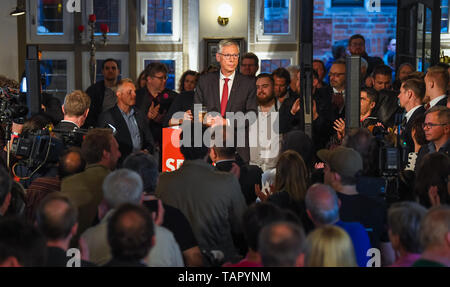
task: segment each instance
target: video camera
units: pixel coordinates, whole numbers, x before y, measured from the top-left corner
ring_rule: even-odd
[[[58,130],[47,127],[45,129],[29,133],[14,139],[12,145],[12,152],[19,159],[21,164],[31,168],[48,163],[50,164],[58,162],[60,155],[66,147],[77,145],[77,146],[81,145],[82,135],[86,134],[88,130],[77,129],[69,130]],[[58,138],[51,135],[52,132],[58,135]]]
[[[0,121],[3,123],[10,123],[14,120],[25,117],[28,113],[28,109],[26,105],[21,104],[21,95],[19,90],[8,87],[0,87]]]

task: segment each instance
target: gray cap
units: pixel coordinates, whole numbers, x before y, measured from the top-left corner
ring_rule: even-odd
[[[323,161],[329,165],[331,170],[332,170],[343,176],[354,177],[357,173],[359,171],[363,169],[362,159],[359,153],[353,149],[341,146],[333,150],[322,149],[317,152],[317,156]]]

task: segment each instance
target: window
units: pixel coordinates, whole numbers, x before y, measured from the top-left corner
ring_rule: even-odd
[[[281,67],[285,68],[289,66],[291,63],[290,59],[264,59],[266,60],[261,60],[261,64],[260,71],[262,73],[271,73],[278,68]]]
[[[332,0],[332,7],[350,7],[348,6],[357,7],[364,7],[364,0]]]
[[[89,15],[96,14],[95,35],[101,35],[100,25],[104,24],[108,25],[109,29],[108,38],[108,42],[117,43],[128,43],[128,28],[127,13],[128,15],[127,1],[113,0],[86,0],[85,10],[83,18],[83,23],[87,28]],[[87,35],[86,31],[83,35]]]
[[[74,87],[74,73],[73,68],[68,68],[74,66],[74,56],[72,52],[45,52],[45,50],[42,54],[42,58],[40,62],[40,66],[41,76],[43,79],[43,91],[57,97],[62,101],[63,101],[67,93],[73,91]]]
[[[176,89],[178,85],[177,83],[181,76],[183,72],[182,52],[138,52],[138,66],[137,75],[139,75],[145,68],[149,63],[155,62],[160,62],[165,64],[169,70],[168,79],[166,84],[166,88],[174,90]]]
[[[140,0],[141,10],[140,22],[141,26],[140,31],[141,41],[160,42],[160,41],[167,42],[181,42],[181,25],[182,21],[181,4],[181,0]]]
[[[29,43],[69,43],[73,42],[73,15],[68,12],[66,8],[66,1],[62,0],[28,0],[27,5],[27,27],[31,27],[28,30],[27,39]]]
[[[296,10],[297,1],[287,0],[256,0],[256,15],[260,15],[256,18],[256,42],[296,42],[296,26],[294,14],[295,8]]]
[[[449,24],[449,11],[448,0],[441,0],[441,33],[447,33],[450,31],[448,30]]]
[[[96,81],[100,81],[103,80],[102,67],[103,61],[109,58],[112,58],[118,61],[119,65],[120,74],[118,79],[129,78],[129,54],[126,52],[96,52],[96,61],[97,65],[96,72]],[[83,61],[82,65],[83,73],[83,90],[85,90],[91,85],[90,81],[89,66],[90,52],[83,52],[82,57]]]
[[[258,73],[272,73],[276,69],[280,67],[284,67],[285,68],[289,66],[297,63],[297,52],[256,52],[255,54],[257,55],[260,61],[260,67]]]

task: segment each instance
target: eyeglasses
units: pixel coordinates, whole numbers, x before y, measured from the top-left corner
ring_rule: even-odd
[[[329,75],[330,79],[332,77],[337,77],[345,75],[345,73],[329,73]]]
[[[427,128],[431,128],[430,129],[436,126],[445,126],[448,124],[446,123],[442,124],[428,123],[423,123],[422,126],[423,129]]]
[[[161,77],[155,76],[151,76],[152,78],[156,78],[160,80],[167,80],[167,76],[159,76]]]
[[[220,55],[221,55],[226,59],[228,60],[232,58],[233,59],[237,59],[239,58],[239,54],[224,54],[220,53]]]

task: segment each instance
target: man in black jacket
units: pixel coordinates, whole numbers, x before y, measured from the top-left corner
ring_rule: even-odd
[[[139,109],[135,108],[136,96],[134,83],[129,79],[124,79],[119,82],[117,90],[117,105],[101,114],[99,118],[99,126],[112,125],[116,130],[115,137],[119,145],[119,149],[122,155],[118,162],[120,162],[133,152],[144,150],[153,153],[154,144],[152,135],[150,131],[144,114]]]
[[[104,77],[104,80],[97,82],[89,87],[86,91],[91,100],[90,111],[84,125],[85,128],[91,127],[96,125],[98,120],[99,115],[103,112],[113,107],[116,103],[115,88],[117,84],[120,73],[118,61],[114,59],[110,58],[104,61],[102,65],[102,73]]]

